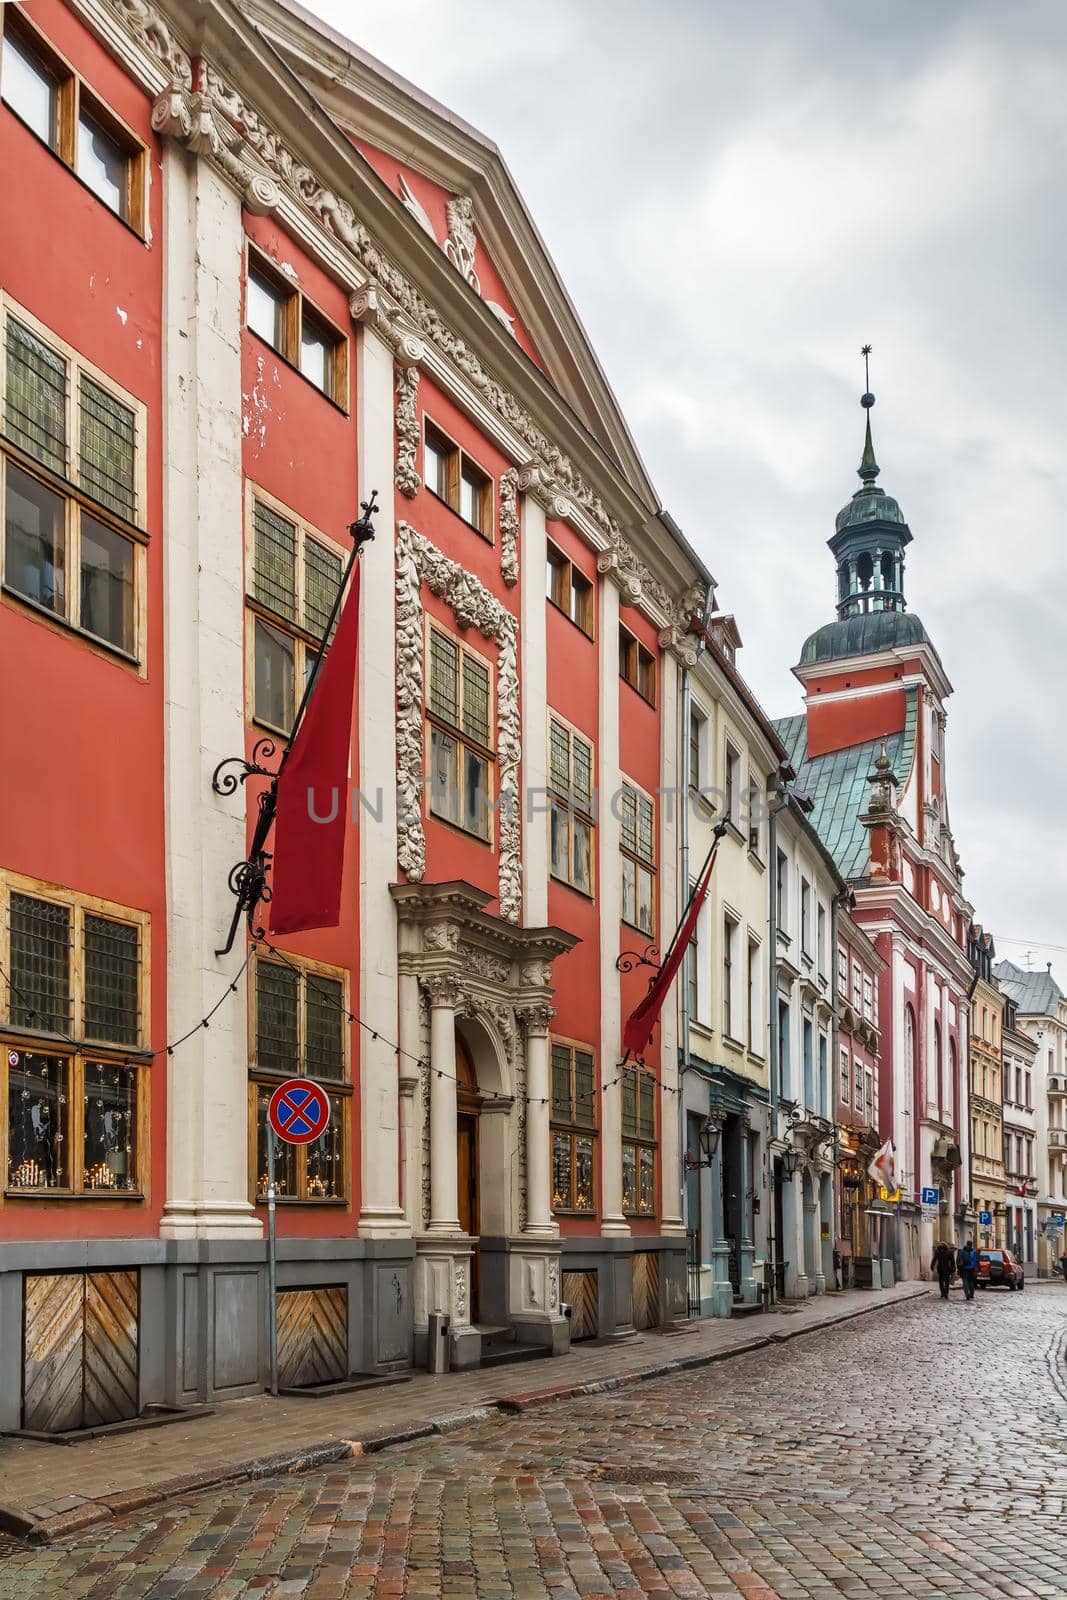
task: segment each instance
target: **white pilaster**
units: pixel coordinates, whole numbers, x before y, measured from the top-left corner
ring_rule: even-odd
[[[547,1006],[537,1006],[526,1010],[527,1068],[527,1089],[528,1099],[526,1125],[527,1159],[527,1217],[526,1234],[541,1237],[558,1237],[558,1225],[552,1217],[550,1184],[549,1029],[553,1010]]]
[[[418,981],[414,973],[406,972],[399,977],[399,1021],[398,1042],[402,1051],[398,1065],[402,1204],[408,1227],[414,1233],[421,1227],[421,1203],[420,1156],[418,1133],[421,1102],[419,1069],[417,1063],[421,1047]]]
[[[399,1098],[397,1060],[388,1041],[396,1037],[399,1007],[395,908],[389,892],[397,857],[395,708],[396,704],[394,510],[394,368],[392,351],[369,323],[358,335],[358,479],[360,499],[378,492],[377,539],[365,548],[362,560],[359,672],[359,719],[360,789],[368,802],[359,811],[360,1013],[368,1027],[361,1030],[360,1058],[362,1199],[358,1232],[361,1237],[399,1237],[411,1231],[400,1201],[399,1144]]]
[[[524,919],[526,926],[544,926],[548,919],[548,828],[545,812],[547,806],[548,760],[547,665],[545,584],[547,560],[546,519],[544,509],[531,493],[522,495],[521,536],[521,621],[524,801],[523,806],[523,881]]]
[[[659,874],[660,914],[660,947],[663,951],[678,921],[679,808],[685,802],[679,746],[679,722],[681,699],[678,662],[669,650],[661,655],[661,793],[659,799],[661,870]],[[661,1182],[661,1233],[684,1234],[685,1226],[681,1213],[681,1182],[680,1115],[678,1055],[678,993],[669,996],[661,1014],[659,1151]],[[685,982],[684,969],[677,982]]]
[[[431,1008],[430,1100],[430,1210],[429,1233],[454,1235],[461,1232],[458,1212],[457,1114],[455,1032],[456,985],[451,978],[428,979]]]
[[[618,664],[619,592],[608,576],[602,576],[599,589],[599,718],[598,741],[599,780],[598,839],[598,900],[600,915],[601,971],[601,1077],[606,1086],[601,1095],[601,1197],[603,1234],[629,1234],[630,1230],[622,1210],[622,1089],[617,1068],[621,1057],[621,983],[615,964],[618,956],[621,918],[620,822],[611,801],[620,784],[619,735],[619,681]]]
[[[168,1034],[182,1033],[216,1004],[243,958],[246,943],[243,925],[231,955],[220,961],[213,951],[223,941],[234,907],[227,876],[246,851],[245,795],[220,799],[210,787],[217,762],[244,753],[243,660],[244,588],[241,439],[240,300],[243,237],[240,200],[212,167],[168,143],[164,151],[164,391],[166,398],[164,472],[165,710],[168,895]],[[245,997],[239,992],[167,1061],[167,1194],[159,1231],[166,1239],[259,1237],[262,1228],[248,1200],[247,1128],[248,1054]]]

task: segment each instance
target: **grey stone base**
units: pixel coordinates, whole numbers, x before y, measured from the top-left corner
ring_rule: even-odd
[[[655,1251],[659,1258],[659,1326],[687,1316],[688,1305],[686,1243],[683,1238],[656,1236],[572,1237],[561,1239],[563,1271],[592,1270],[598,1273],[598,1293],[599,1339],[633,1334],[633,1256],[640,1252]]]
[[[139,1270],[138,1373],[139,1405],[213,1403],[259,1393],[269,1382],[268,1299],[265,1241],[163,1241],[154,1239],[6,1243],[0,1246],[0,1431],[21,1427],[24,1275]],[[278,1244],[278,1288],[344,1286],[347,1298],[349,1372],[386,1373],[409,1368],[412,1357],[411,1263],[414,1251],[410,1241],[368,1241],[350,1239],[286,1239]]]

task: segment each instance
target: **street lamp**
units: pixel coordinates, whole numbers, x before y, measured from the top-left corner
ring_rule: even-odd
[[[781,1159],[783,1174],[787,1179],[792,1180],[796,1174],[801,1164],[802,1158],[801,1152],[794,1147],[790,1146],[783,1153]]]
[[[712,1165],[720,1143],[722,1129],[721,1124],[709,1116],[703,1120],[698,1136],[700,1159],[694,1157],[687,1152],[685,1158],[685,1167],[691,1171],[706,1168]]]

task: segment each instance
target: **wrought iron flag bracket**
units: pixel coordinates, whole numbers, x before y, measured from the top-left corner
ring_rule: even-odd
[[[228,876],[228,885],[236,900],[225,944],[214,953],[221,957],[231,952],[243,916],[252,940],[262,939],[267,929],[258,922],[259,907],[272,899],[268,876],[273,853],[265,849],[276,815],[278,782],[311,697],[350,576],[364,545],[375,537],[371,518],[378,513],[376,490],[367,502],[361,502],[362,516],[348,528],[354,542],[311,668],[281,759],[276,770],[263,764],[274,757],[278,748],[274,738],[262,738],[254,745],[250,759],[237,756],[222,759],[213,771],[211,790],[220,797],[232,796],[251,777],[267,777],[271,782],[259,793],[256,823],[247,857],[234,864]]]
[[[658,946],[651,943],[643,952],[629,951],[622,951],[615,961],[616,970],[621,974],[625,974],[635,970],[641,966],[647,966],[653,969],[653,975],[658,974],[661,964],[661,956]]]

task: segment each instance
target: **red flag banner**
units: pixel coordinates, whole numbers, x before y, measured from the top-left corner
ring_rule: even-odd
[[[623,1029],[622,1044],[627,1056],[640,1057],[650,1041],[668,992],[688,950],[709,886],[718,846],[711,850],[700,878],[694,888],[687,912],[656,975],[653,979],[645,996],[627,1019]]]
[[[347,790],[357,652],[360,582],[360,566],[358,561],[333,639],[321,663],[314,690],[278,778],[270,924],[272,934],[285,934],[338,925],[347,814]]]

